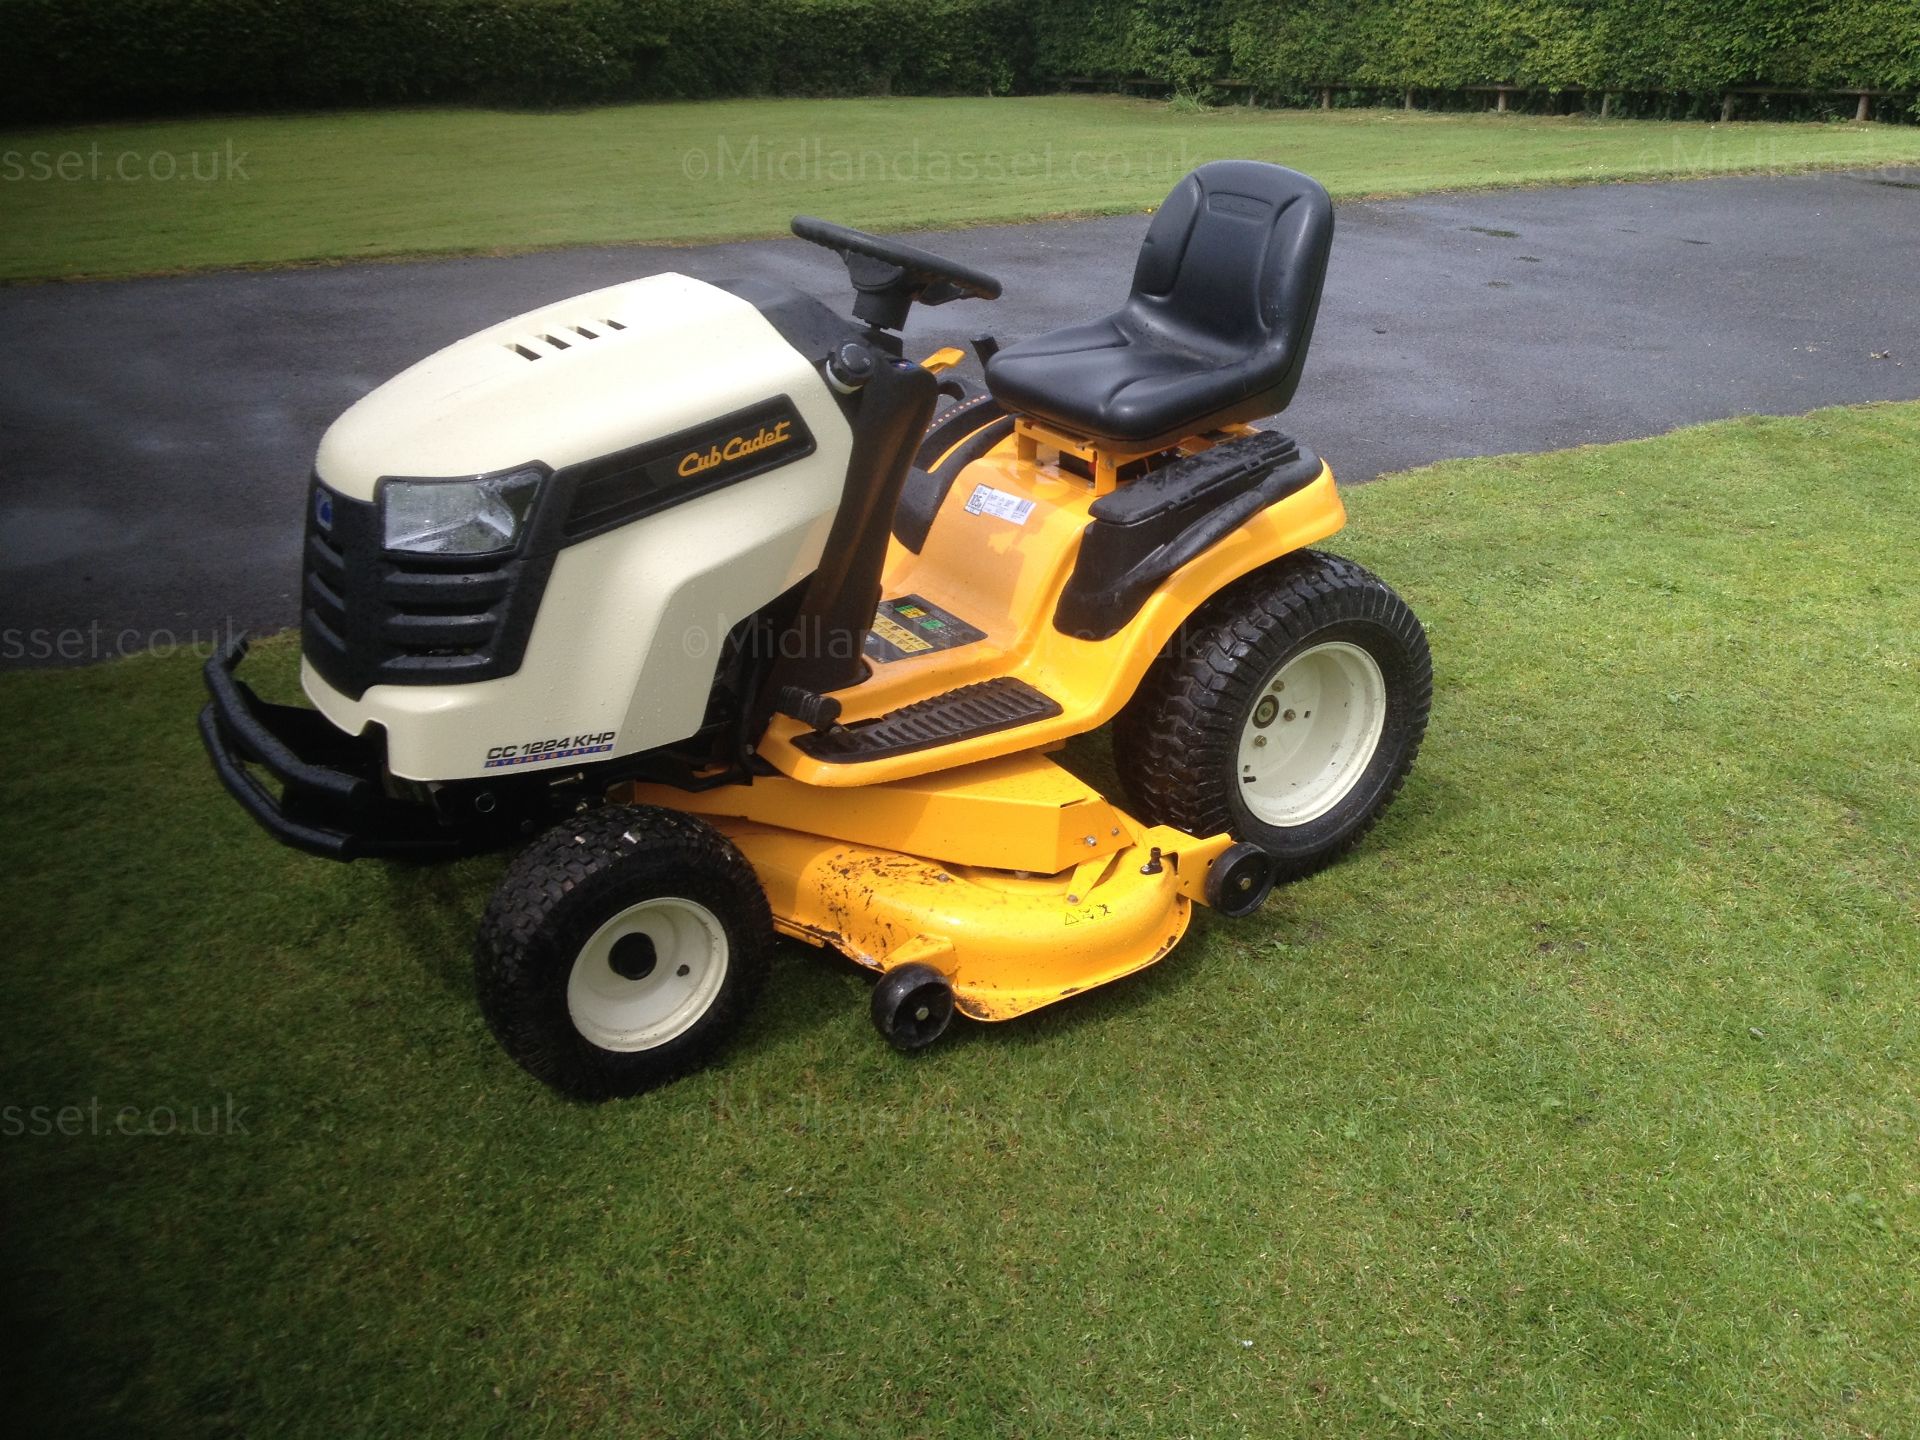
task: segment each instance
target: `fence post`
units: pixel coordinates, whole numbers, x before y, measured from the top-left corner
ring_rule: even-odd
[[[1611,92],[1603,92],[1600,114],[1600,118],[1605,119],[1610,117],[1611,104],[1612,96]]]
[[[1403,103],[1403,110],[1408,111],[1412,111],[1414,107],[1414,92],[1412,87],[1407,87],[1404,92]]]
[[[1734,105],[1734,96],[1731,92],[1723,93],[1720,118],[1721,122],[1725,123],[1731,121]]]
[[[1320,109],[1329,111],[1332,107],[1332,91],[1330,87],[1322,87],[1320,91]]]
[[[1497,90],[1497,103],[1496,107],[1497,113],[1506,113],[1508,109],[1508,91],[1504,88]]]
[[[1866,91],[1859,92],[1855,118],[1856,123],[1867,123],[1871,117],[1870,97]]]

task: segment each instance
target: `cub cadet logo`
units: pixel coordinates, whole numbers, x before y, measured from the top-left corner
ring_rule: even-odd
[[[557,736],[516,745],[502,745],[489,748],[484,768],[510,767],[603,753],[612,750],[616,731]]]
[[[791,441],[791,420],[783,419],[771,429],[762,426],[753,437],[738,434],[722,444],[711,445],[706,451],[694,450],[685,455],[677,465],[677,473],[683,477],[691,477],[724,464],[740,460]]]

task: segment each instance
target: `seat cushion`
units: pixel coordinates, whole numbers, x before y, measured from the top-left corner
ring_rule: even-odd
[[[1055,331],[1005,348],[993,357],[987,373],[994,396],[1010,409],[1078,436],[1141,443],[1181,430],[1193,420],[1230,407],[1246,395],[1246,365],[1229,358],[1177,347],[1115,316]]]

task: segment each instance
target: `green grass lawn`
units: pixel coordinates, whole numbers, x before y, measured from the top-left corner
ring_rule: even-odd
[[[1920,511],[1913,490],[1920,403],[1728,422],[1610,448],[1443,464],[1356,490],[1342,549],[1389,576],[1430,624],[1439,682],[1430,738],[1399,805],[1355,856],[1236,924],[1204,918],[1171,958],[1140,976],[1003,1027],[965,1025],[924,1057],[898,1058],[870,1030],[861,973],[790,943],[743,1041],[723,1066],[636,1101],[583,1109],[543,1092],[497,1052],[473,1006],[466,945],[498,859],[433,870],[333,865],[276,848],[219,792],[193,737],[197,668],[188,656],[0,678],[0,717],[14,742],[3,779],[0,1134],[14,1422],[109,1434],[1132,1435],[1909,1435],[1920,1399],[1920,938]],[[284,686],[294,657],[283,640],[260,652]]]
[[[1183,116],[1156,102],[1084,96],[1011,99],[756,101],[614,107],[564,114],[421,110],[169,122],[0,133],[0,280],[119,275],[183,269],[635,241],[674,242],[780,234],[798,210],[879,229],[1019,220],[1048,215],[1126,211],[1155,203],[1194,164],[1228,155],[1280,161],[1316,174],[1339,197],[1449,188],[1920,162],[1920,128],[1826,124],[1608,122],[1519,116],[1285,112],[1230,108]]]

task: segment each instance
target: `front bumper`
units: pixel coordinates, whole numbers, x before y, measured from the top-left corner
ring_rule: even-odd
[[[275,839],[304,852],[340,861],[376,857],[424,860],[451,858],[496,847],[508,837],[497,822],[449,824],[432,805],[387,794],[378,740],[373,730],[356,737],[340,731],[315,710],[263,701],[235,672],[247,653],[248,639],[240,635],[209,660],[203,671],[211,699],[199,715],[199,732],[217,775],[238,804]],[[255,771],[255,766],[281,785],[278,795]]]

